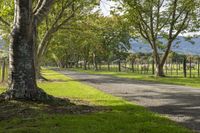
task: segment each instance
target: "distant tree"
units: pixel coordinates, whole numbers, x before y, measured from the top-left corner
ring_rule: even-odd
[[[164,76],[164,74],[163,67],[170,51],[173,42],[177,37],[179,34],[187,30],[192,21],[191,21],[194,16],[194,12],[196,4],[197,4],[197,0],[123,0],[125,9],[125,15],[128,19],[130,24],[134,31],[135,33],[135,31],[145,39],[150,45],[153,50],[153,55],[156,65],[156,75],[159,76]],[[158,38],[165,39],[167,43],[163,44]],[[164,53],[161,53],[161,49],[162,51]]]
[[[52,43],[50,43],[55,36],[55,34],[61,30],[63,31],[64,29],[68,34],[69,32],[67,31],[70,31],[76,21],[82,21],[80,20],[89,13],[95,7],[98,2],[99,1],[93,0],[88,1],[82,0],[59,0],[59,1],[55,3],[53,7],[52,7],[48,16],[47,15],[44,22],[43,20],[43,24],[39,27],[37,44],[36,56],[36,70],[37,78],[41,78],[40,69],[40,64],[45,54]]]
[[[100,65],[101,61],[108,62],[108,68],[111,59],[121,59],[121,60],[125,59],[127,55],[125,54],[130,48],[129,40],[130,36],[126,25],[123,25],[123,19],[120,18],[120,16],[104,17],[97,13],[91,13],[82,19],[78,21],[74,22],[65,29],[60,30],[53,38],[51,44],[47,53],[49,55],[53,53],[61,60],[66,63],[70,60],[75,62],[80,61],[84,62],[84,69],[88,69],[87,68],[88,63],[93,64],[93,68],[98,71],[98,65]]]

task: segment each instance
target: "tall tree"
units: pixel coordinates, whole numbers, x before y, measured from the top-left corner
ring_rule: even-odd
[[[170,51],[173,42],[182,31],[183,33],[186,29],[187,31],[188,26],[191,22],[195,8],[196,0],[141,0],[124,0],[125,4],[126,11],[126,15],[130,22],[130,24],[137,33],[141,35],[150,45],[153,50],[153,56],[156,63],[156,71],[157,69],[156,75],[159,76],[164,76],[164,74],[163,67]],[[163,42],[158,39],[161,38],[165,40],[166,42],[164,45]],[[162,48],[162,52],[160,52],[161,50]]]
[[[10,56],[9,59],[10,74],[9,75],[9,87],[8,91],[2,94],[1,97],[3,97],[6,99],[19,99],[38,100],[42,100],[50,98],[46,93],[37,87],[35,75],[34,53],[35,45],[35,37],[38,23],[42,23],[41,22],[48,12],[50,8],[54,1],[55,0],[38,0],[34,10],[32,10],[33,6],[33,1],[31,0],[15,0],[14,3],[15,3],[14,20],[13,29],[11,33],[11,43],[9,49]]]
[[[53,7],[51,8],[50,13],[46,18],[46,20],[40,28],[42,30],[39,30],[39,35],[38,35],[40,39],[39,40],[38,38],[36,50],[37,48],[36,55],[36,67],[37,77],[41,78],[40,71],[40,64],[42,60],[43,55],[44,55],[49,47],[51,41],[54,37],[57,32],[64,29],[69,30],[68,27],[72,27],[71,26],[74,22],[79,21],[93,9],[97,2],[96,0],[84,1],[86,0],[59,0],[59,2],[55,3]]]

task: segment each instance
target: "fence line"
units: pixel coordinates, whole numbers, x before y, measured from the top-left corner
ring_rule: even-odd
[[[148,61],[144,62],[139,61],[133,62],[128,62],[123,61],[119,62],[109,63],[109,67],[108,64],[108,63],[103,62],[98,64],[98,70],[104,71],[123,72],[131,72],[140,74],[153,75],[155,74],[156,68],[154,61]],[[200,63],[199,58],[197,61],[193,61],[191,57],[189,60],[186,60],[185,58],[181,60],[175,59],[177,60],[173,61],[168,59],[165,64],[163,68],[166,76],[189,77],[192,78],[200,77]],[[88,63],[87,65],[88,67],[86,68],[90,70],[95,68],[96,69],[92,63]],[[78,67],[84,69],[83,65],[82,64],[80,65],[79,63]],[[76,66],[77,68],[77,65]]]

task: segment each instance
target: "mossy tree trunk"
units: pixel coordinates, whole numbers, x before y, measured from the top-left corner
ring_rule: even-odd
[[[15,0],[15,11],[14,24],[13,29],[11,33],[11,43],[9,47],[9,66],[10,70],[9,77],[9,86],[8,91],[2,94],[0,98],[9,99],[17,99],[36,100],[41,101],[46,100],[48,100],[53,97],[48,95],[43,91],[37,87],[36,80],[34,57],[35,57],[34,53],[35,45],[34,47],[35,41],[35,31],[37,27],[35,27],[34,15],[32,11],[32,0]],[[43,8],[39,8],[38,14],[40,15],[40,20],[41,18],[41,14],[44,14],[45,11],[47,11],[47,7],[48,7],[50,3],[44,3],[48,1],[45,1],[41,3],[40,2],[38,3],[42,5],[40,6],[45,8],[45,10]]]
[[[13,30],[11,34],[11,42],[9,51],[10,55],[9,62],[10,71],[9,80],[10,80],[9,87],[9,91],[11,91],[10,98],[14,98],[25,99],[23,98],[31,99],[37,95],[37,91],[38,92],[35,78],[34,57],[33,45],[32,26],[32,1],[30,0],[15,0],[15,17],[14,26]]]

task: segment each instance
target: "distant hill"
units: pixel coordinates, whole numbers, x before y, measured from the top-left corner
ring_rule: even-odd
[[[200,37],[196,38],[187,39],[187,38],[180,36],[173,42],[172,49],[171,47],[172,51],[173,51],[180,54],[191,55],[200,55]],[[133,53],[152,53],[152,49],[151,49],[149,44],[144,42],[144,41],[137,39],[133,40],[135,39],[130,39],[131,48],[130,52]],[[162,42],[162,44],[166,45],[166,41],[167,42],[165,39],[159,38],[160,42]],[[161,52],[162,52],[162,50],[158,50]]]
[[[173,44],[171,50],[180,54],[191,55],[200,55],[200,37],[196,38],[187,39],[187,38],[180,36],[173,42]],[[151,49],[149,44],[141,40],[143,39],[130,39],[129,41],[131,45],[131,50],[130,48],[129,52],[134,53],[152,53],[152,49]],[[7,49],[5,46],[6,42],[0,37],[0,49],[3,50]],[[159,40],[164,44],[166,44],[166,40],[165,40],[161,38]],[[162,52],[162,50],[158,50],[161,52]]]

